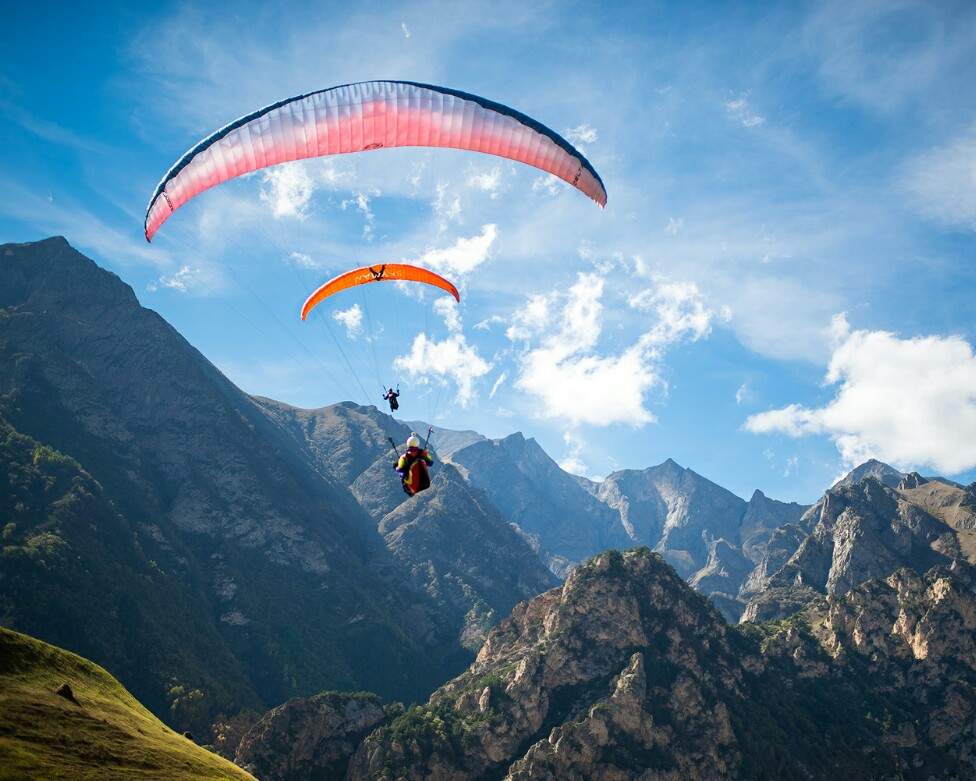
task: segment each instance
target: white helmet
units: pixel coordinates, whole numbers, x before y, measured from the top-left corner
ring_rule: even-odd
[[[420,447],[420,442],[419,438],[415,433],[411,433],[410,437],[406,440],[406,445],[408,448],[415,447]]]

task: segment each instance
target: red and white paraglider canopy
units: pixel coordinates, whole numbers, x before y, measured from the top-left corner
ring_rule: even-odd
[[[418,83],[395,81],[369,81],[330,88],[278,102],[233,122],[196,145],[175,164],[158,185],[149,204],[145,221],[145,234],[148,241],[170,215],[196,195],[224,181],[269,166],[307,158],[372,150],[387,147],[420,146],[457,148],[500,156],[533,166],[561,178],[604,207],[608,198],[602,180],[585,157],[560,135],[512,108],[460,91]]]

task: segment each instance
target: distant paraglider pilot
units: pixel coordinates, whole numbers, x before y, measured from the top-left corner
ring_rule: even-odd
[[[411,433],[406,443],[407,448],[404,454],[400,456],[395,468],[401,478],[404,492],[411,496],[430,487],[430,478],[427,466],[432,464],[432,458],[427,450],[421,448],[419,438],[416,433]]]
[[[400,394],[398,390],[395,392],[391,387],[383,398],[389,401],[391,412],[398,410],[399,406],[397,399]]]

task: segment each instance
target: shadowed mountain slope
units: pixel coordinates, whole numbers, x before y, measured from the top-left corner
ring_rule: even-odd
[[[237,663],[249,685],[237,692],[240,704],[257,695],[266,704],[330,688],[368,688],[390,697],[419,697],[439,682],[447,669],[437,650],[454,646],[457,629],[430,634],[440,609],[413,585],[409,573],[387,549],[373,521],[342,482],[320,467],[318,457],[280,425],[261,403],[238,390],[156,314],[141,307],[129,287],[57,238],[35,243],[0,246],[0,416],[15,431],[76,461],[101,487],[124,526],[172,592],[183,596],[174,613],[189,633],[187,651],[197,646],[192,628],[203,625]],[[39,564],[24,577],[17,597],[0,578],[0,600],[7,604],[4,621],[13,628],[28,626],[42,639],[57,636],[65,618],[57,611],[25,600],[33,582],[39,590],[47,576]],[[145,679],[158,688],[150,700],[166,697],[173,684],[158,670],[132,662],[121,677],[126,684]],[[124,633],[131,624],[124,613],[110,611],[87,631]],[[214,714],[219,699],[204,680],[180,680],[188,691],[200,691],[204,713]],[[93,549],[73,551],[96,570],[129,565]],[[82,594],[92,587],[81,568],[63,586]],[[81,636],[64,645],[77,649]],[[113,661],[93,652],[95,662]]]

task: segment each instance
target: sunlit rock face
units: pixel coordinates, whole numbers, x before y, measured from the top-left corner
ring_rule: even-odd
[[[957,567],[969,570],[973,552],[971,531],[967,528],[973,510],[965,510],[966,493],[963,489],[940,483],[911,481],[911,488],[891,488],[872,475],[855,483],[843,482],[827,493],[804,517],[798,526],[804,531],[809,528],[809,535],[795,534],[791,540],[798,543],[791,556],[784,562],[790,546],[774,547],[778,539],[788,542],[787,527],[771,540],[764,564],[763,579],[754,572],[746,579],[753,594],[742,620],[765,620],[786,617],[815,595],[841,594],[873,578],[884,578],[904,566],[923,573],[935,566],[948,566],[957,561]],[[779,569],[772,571],[774,554],[778,556]]]
[[[562,586],[521,605],[489,635],[474,664],[463,675],[441,687],[424,706],[414,706],[366,738],[349,764],[348,778],[460,779],[673,779],[835,778],[926,779],[936,767],[948,777],[969,778],[976,774],[972,715],[976,712],[976,637],[976,600],[971,589],[952,572],[922,576],[906,571],[811,605],[789,621],[763,627],[732,628],[658,556],[643,548],[602,554],[575,571]]]
[[[722,777],[736,768],[738,753],[725,706],[713,708],[718,691],[737,691],[742,678],[724,621],[708,602],[689,588],[660,557],[643,548],[624,553],[606,552],[572,573],[564,585],[516,607],[511,616],[491,632],[469,672],[439,689],[425,708],[414,709],[364,742],[350,766],[350,778],[374,778],[386,766],[408,778],[534,778],[624,778],[638,766],[646,753],[667,757],[685,777]],[[696,749],[684,751],[686,729],[691,731]]]

